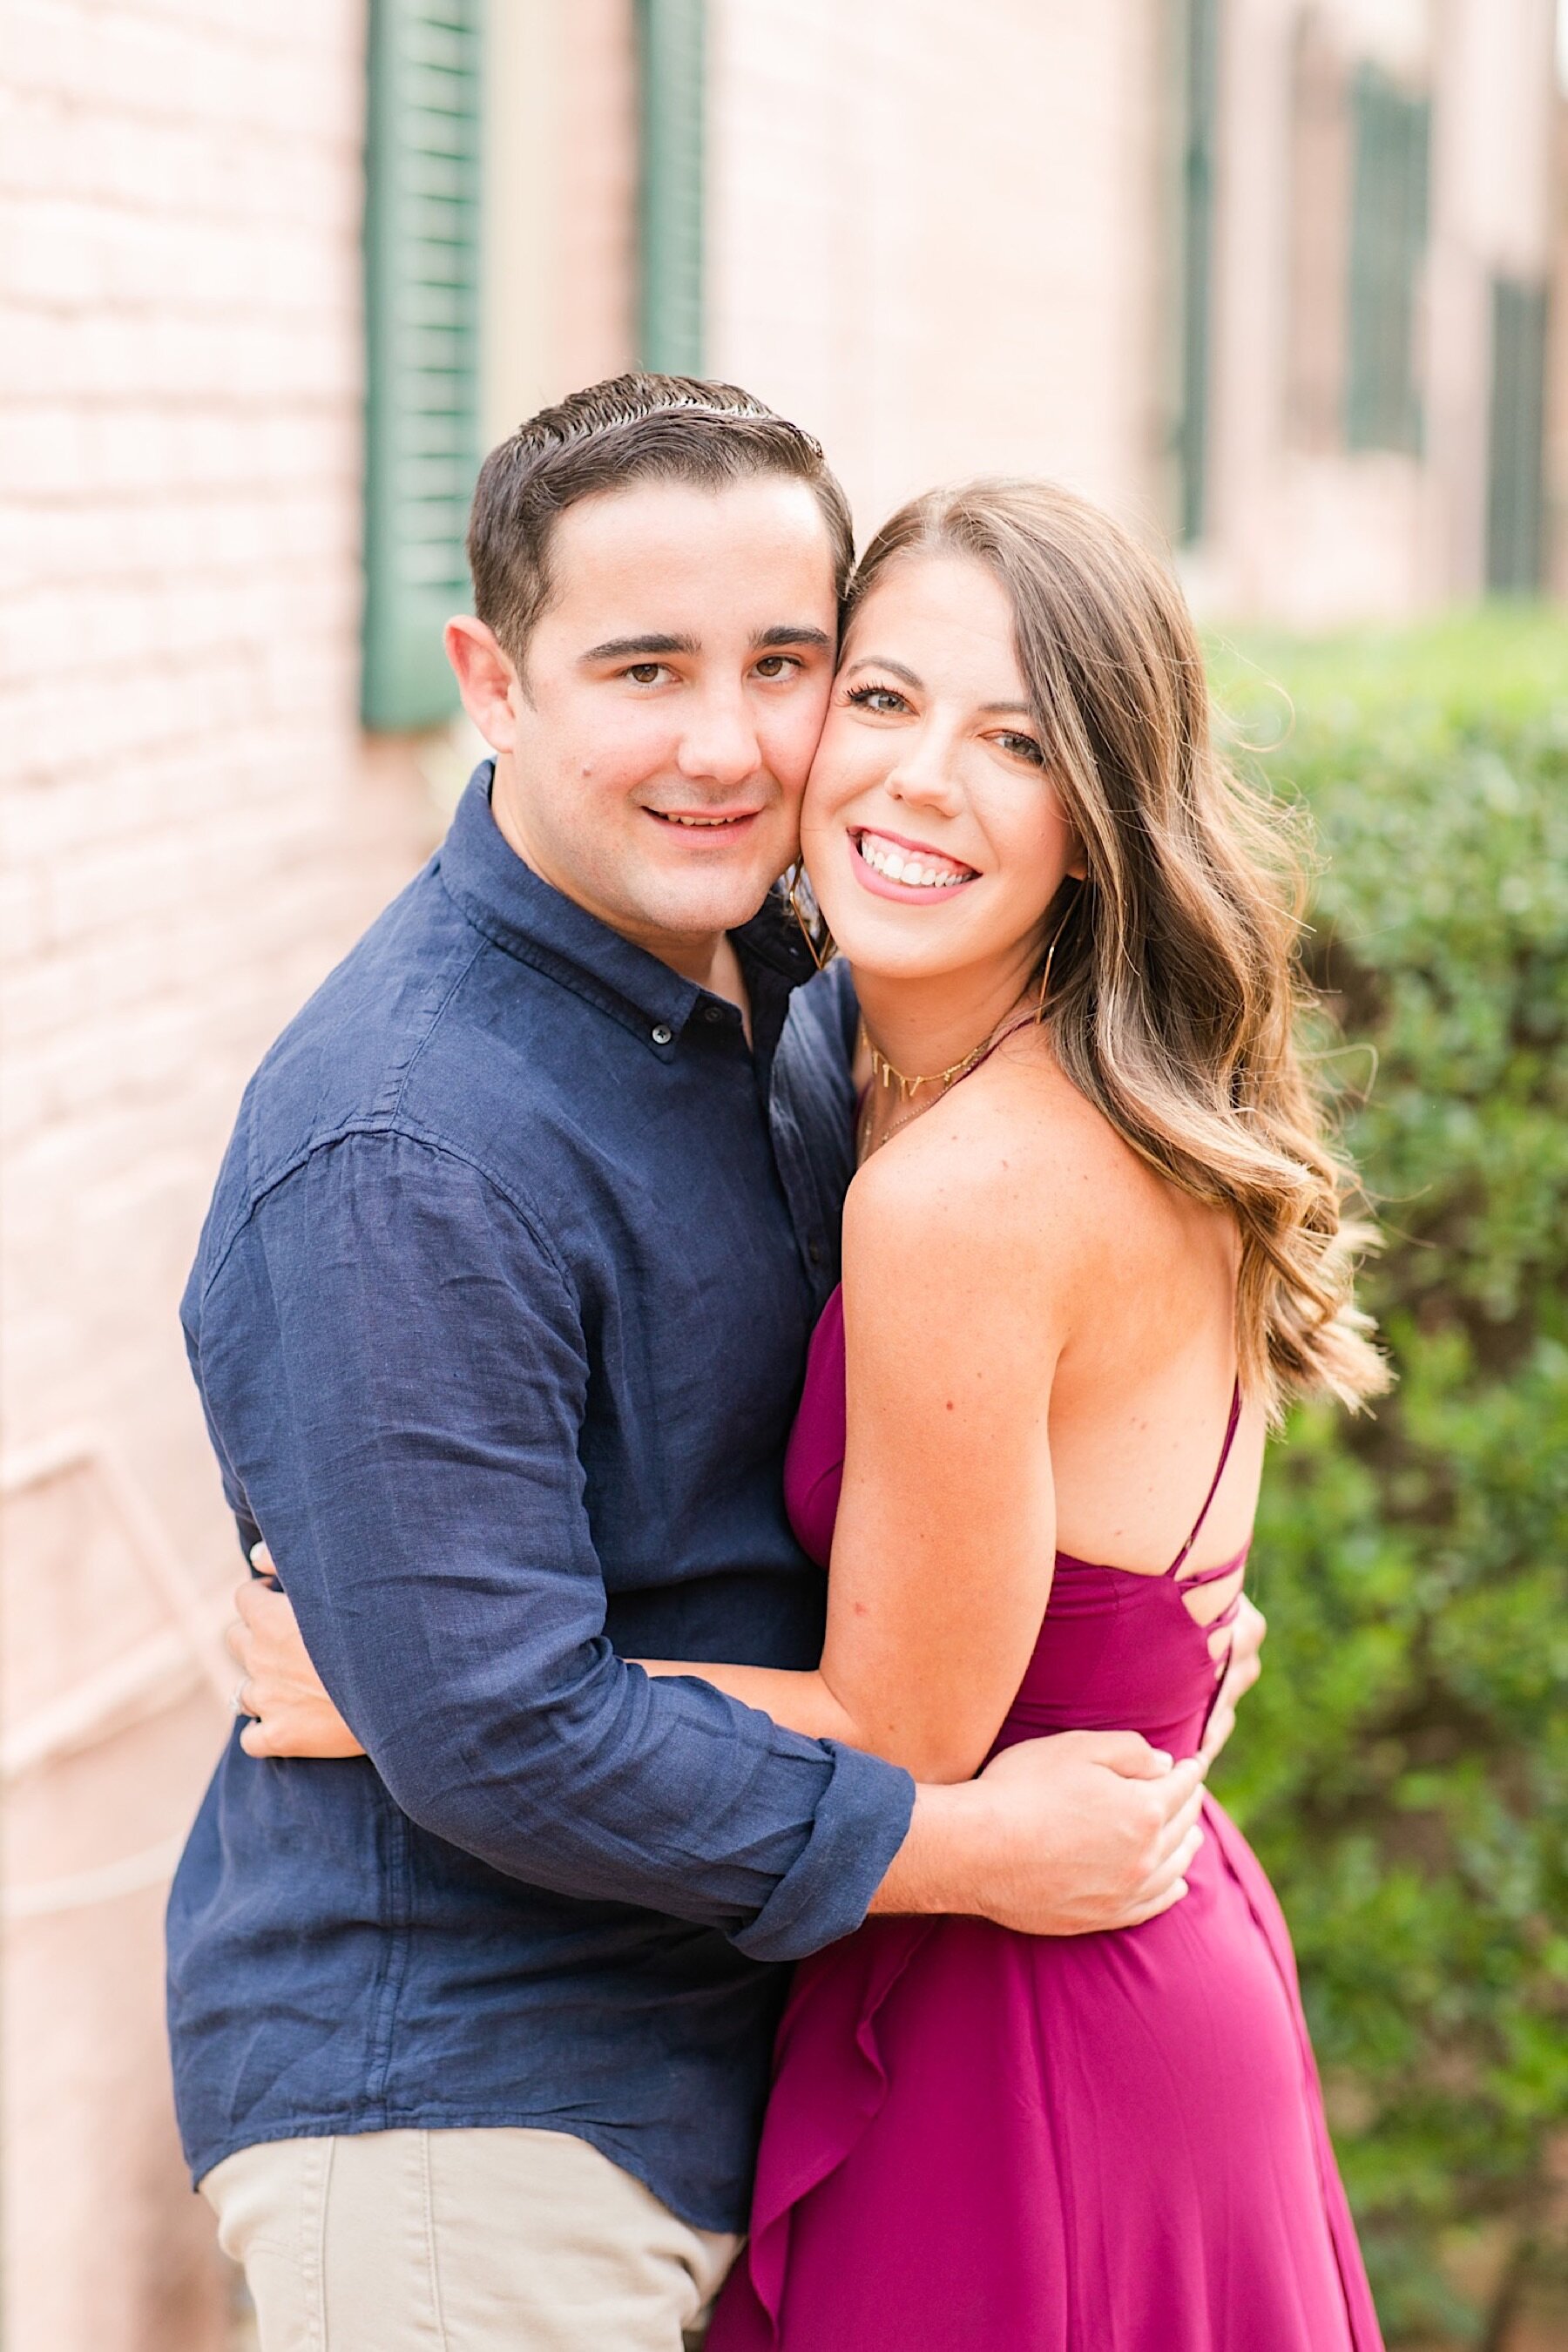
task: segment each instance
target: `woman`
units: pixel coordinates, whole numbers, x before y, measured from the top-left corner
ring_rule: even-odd
[[[830,1573],[826,1643],[813,1674],[650,1662],[650,1673],[697,1673],[795,1728],[872,1748],[928,1780],[967,1778],[996,1747],[1048,1730],[1132,1726],[1179,1756],[1200,1748],[1241,1585],[1268,1424],[1287,1395],[1323,1390],[1353,1404],[1384,1379],[1351,1299],[1343,1174],[1328,1152],[1292,1043],[1295,905],[1272,824],[1213,757],[1201,658],[1181,597],[1163,570],[1101,514],[1049,487],[984,483],[908,506],[878,536],[858,572],[834,698],[806,798],[803,849],[818,904],[853,972],[865,1022],[859,1169],[846,1210],[843,1285],[818,1326],[786,1475],[795,1531]],[[1184,1902],[1121,1934],[1036,1941],[973,1919],[878,1920],[800,1968],[781,2034],[747,2250],[719,2304],[709,2352],[1367,2352],[1381,2340],[1326,2132],[1284,1923],[1256,1860],[1212,1802]]]
[[[1286,1393],[1324,1389],[1352,1402],[1383,1385],[1383,1369],[1351,1309],[1341,1192],[1292,1045],[1292,919],[1265,820],[1213,759],[1200,653],[1174,584],[1106,518],[1053,488],[998,484],[924,499],[893,518],[862,562],[802,833],[816,898],[853,970],[868,1039],[860,1170],[846,1207],[844,1288],[819,1327],[786,1475],[797,1533],[831,1570],[826,1644],[816,1675],[699,1670],[794,1727],[871,1747],[929,1779],[971,1774],[995,1745],[1047,1730],[1131,1724],[1178,1755],[1198,1748],[1242,1575],[1268,1423]],[[782,2033],[747,2252],[718,2308],[710,2352],[873,2352],[927,2346],[1130,2352],[1367,2352],[1378,2331],[1329,2146],[1282,1916],[1246,1844],[1212,1804],[1184,1903],[1123,1934],[1042,1943],[975,1921],[879,1921],[801,1968]]]

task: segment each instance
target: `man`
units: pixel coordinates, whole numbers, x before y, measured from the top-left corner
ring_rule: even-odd
[[[814,1663],[824,1599],[783,1517],[780,1463],[810,1326],[836,1278],[837,1220],[849,1174],[851,1003],[839,979],[792,996],[812,962],[768,892],[795,853],[796,809],[826,703],[851,532],[842,495],[811,439],[732,388],[640,376],[594,388],[532,420],[486,461],[469,532],[478,614],[447,630],[464,703],[497,755],[472,780],[446,845],[279,1040],[247,1093],[184,1306],[191,1357],[243,1542],[265,1536],[314,1664],[366,1759],[289,1761],[276,1721],[230,1741],[193,1832],[170,1906],[171,2028],[188,2158],[252,2284],[264,2349],[670,2352],[699,2327],[742,2225],[783,1963],[850,1931],[870,1909],[973,1911],[1041,1933],[1117,1927],[1178,1899],[1199,1779],[1131,1737],[1038,1742],[967,1788],[920,1789],[876,1758],[795,1737],[696,1681],[650,1682],[629,1654]]]

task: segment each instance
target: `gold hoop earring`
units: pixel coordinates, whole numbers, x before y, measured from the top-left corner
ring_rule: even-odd
[[[1043,1023],[1048,1000],[1051,973],[1058,945],[1077,908],[1083,885],[1079,884],[1071,902],[1053,934],[1047,950],[1034,1018],[1037,1024]]]
[[[816,969],[819,972],[826,967],[831,949],[830,940],[824,948],[818,945],[816,932],[822,927],[820,911],[812,898],[812,914],[809,918],[802,908],[800,897],[803,885],[809,889],[803,867],[796,866],[785,893],[787,902],[810,953]]]
[[[1044,1022],[1048,995],[1051,971],[1058,933],[1054,935],[1047,951],[1034,1017],[1037,1026]]]

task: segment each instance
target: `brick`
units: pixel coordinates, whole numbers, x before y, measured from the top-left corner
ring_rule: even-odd
[[[22,982],[27,979],[48,942],[48,902],[42,875],[37,868],[0,868],[0,964],[18,972]],[[8,992],[0,989],[0,1030],[10,1034],[11,1002]]]
[[[55,306],[89,303],[100,299],[105,291],[105,275],[91,234],[92,221],[66,205],[45,200],[25,209],[8,203],[0,213],[0,284],[10,299]]]
[[[53,95],[20,90],[8,81],[0,91],[0,191],[35,203],[42,194],[61,194],[75,193],[80,145],[72,115]]]
[[[159,650],[158,609],[146,595],[100,591],[76,594],[63,587],[0,603],[0,687],[16,677],[79,676],[85,660],[93,666],[142,660]]]
[[[36,953],[26,970],[9,976],[0,995],[0,1024],[5,1039],[7,1055],[54,1045],[56,1062],[61,1043],[80,1028],[84,1003],[79,976],[68,958]],[[41,887],[36,895],[40,933],[47,927],[47,899]]]
[[[7,1170],[7,1196],[5,1227],[5,1255],[19,1233],[16,1202],[9,1196],[9,1173],[20,1151],[29,1147],[47,1124],[51,1110],[47,1054],[24,1055],[7,1046],[5,1083],[0,1088],[0,1147]],[[13,1362],[21,1362],[18,1316],[19,1302],[11,1284],[0,1276],[0,1285],[6,1292],[7,1355]],[[55,1312],[65,1315],[66,1304],[56,1297]],[[0,1036],[4,1036],[4,1023],[0,1019]]]
[[[35,406],[17,405],[7,415],[0,439],[0,495],[27,499],[79,490],[86,478],[86,438],[82,417],[69,409],[41,404]]]

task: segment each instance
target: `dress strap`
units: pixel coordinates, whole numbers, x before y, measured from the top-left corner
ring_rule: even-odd
[[[1241,1418],[1242,1398],[1238,1373],[1234,1387],[1228,1422],[1217,1466],[1204,1503],[1188,1538],[1166,1574],[1173,1577],[1178,1574],[1190,1554],[1205,1524],[1227,1465]]]

